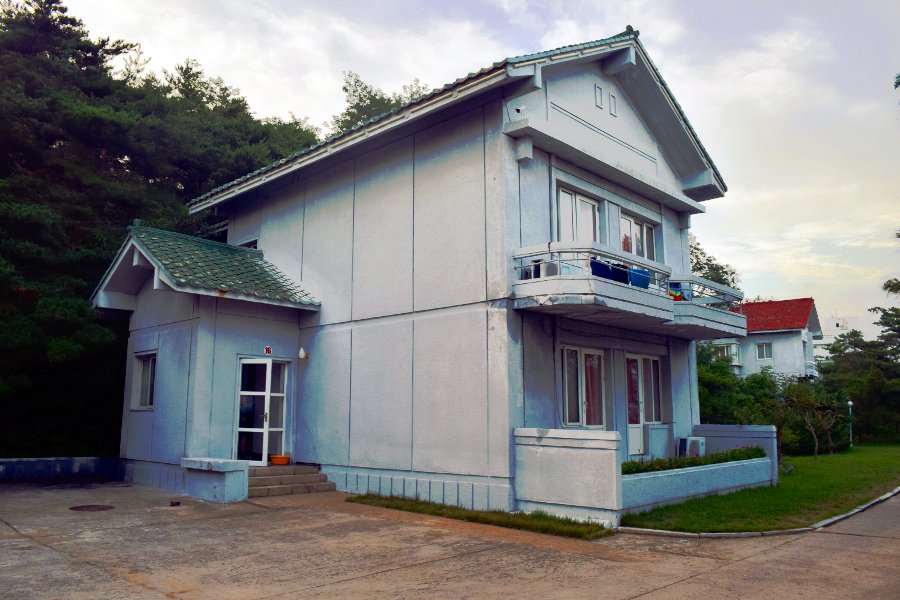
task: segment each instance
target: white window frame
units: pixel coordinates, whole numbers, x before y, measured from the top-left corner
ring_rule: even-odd
[[[716,345],[716,357],[726,357],[730,359],[733,364],[738,364],[741,362],[740,355],[740,345],[733,343],[723,344]],[[719,350],[723,351],[720,354]]]
[[[604,350],[593,348],[564,344],[559,347],[561,383],[561,404],[560,421],[563,428],[607,430],[607,419],[606,409],[607,405],[606,393],[607,365]],[[584,358],[586,354],[599,356],[601,363],[601,376],[600,387],[601,391],[600,414],[602,423],[598,425],[589,425],[585,423],[586,419],[587,400],[585,394]],[[568,397],[566,351],[576,351],[578,355],[578,384],[579,406],[579,418],[577,422],[571,422],[567,418]]]
[[[568,187],[560,185],[557,189],[556,200],[556,240],[562,242],[605,243],[606,225],[606,207],[603,200],[588,196]],[[589,204],[593,207],[594,228],[592,240],[581,240],[576,237],[579,230],[578,213],[579,201]],[[563,239],[563,194],[569,195],[572,200],[565,200],[571,204],[567,214],[571,220],[568,227],[572,235]]]
[[[624,251],[647,259],[653,261],[657,261],[657,249],[656,245],[658,229],[657,225],[650,223],[623,211],[620,216],[620,225],[619,246]],[[628,221],[633,232],[635,227],[640,227],[641,231],[642,247],[642,253],[637,252],[635,246],[634,235],[631,236],[631,243],[632,249],[628,250],[624,247],[623,240],[623,233],[621,225],[622,221]],[[653,244],[648,244],[648,238],[647,234],[648,230],[652,232],[653,238]]]
[[[773,360],[773,356],[774,356],[772,344],[771,342],[762,342],[756,344],[756,350],[757,360]],[[768,348],[768,356],[765,356],[766,352],[765,351],[766,348]]]
[[[132,404],[131,409],[138,411],[150,411],[154,409],[155,405],[156,384],[158,367],[158,351],[154,351],[135,354],[135,372],[132,378],[134,389],[132,396]],[[149,389],[145,398],[144,376],[147,363],[151,363],[150,374]]]

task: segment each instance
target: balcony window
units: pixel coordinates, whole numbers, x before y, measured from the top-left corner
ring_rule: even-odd
[[[604,428],[604,399],[603,386],[605,378],[605,365],[602,351],[583,348],[564,346],[562,350],[563,408],[563,426]]]
[[[573,241],[589,243],[602,241],[602,216],[600,202],[569,190],[560,188],[558,192],[558,241],[567,242]]]
[[[717,358],[729,358],[732,365],[733,364],[740,364],[740,347],[736,344],[727,344],[725,345],[719,345],[715,347],[715,353]]]
[[[622,250],[651,260],[656,260],[656,253],[655,226],[641,221],[629,215],[622,214],[620,226],[621,234],[621,246]]]

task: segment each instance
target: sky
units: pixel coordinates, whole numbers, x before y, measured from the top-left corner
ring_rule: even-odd
[[[350,70],[389,93],[416,79],[436,88],[503,58],[606,37],[633,26],[724,177],[729,189],[725,197],[706,202],[707,213],[692,218],[692,229],[706,250],[737,269],[746,298],[814,297],[820,319],[833,314],[858,318],[868,338],[877,334],[869,306],[900,306],[900,299],[881,292],[881,282],[900,273],[900,241],[893,236],[900,227],[900,94],[892,85],[900,65],[900,2],[887,0],[735,1],[707,0],[555,1],[509,0],[479,1],[237,0],[67,0],[71,15],[81,18],[92,37],[109,37],[139,43],[157,73],[189,58],[198,60],[207,73],[239,89],[258,117],[305,117],[318,127],[343,110],[342,72]]]

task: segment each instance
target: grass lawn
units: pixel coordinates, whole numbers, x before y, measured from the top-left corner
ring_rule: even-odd
[[[896,445],[859,446],[839,454],[821,456],[817,459],[810,456],[785,458],[785,464],[792,464],[794,468],[790,474],[781,473],[777,487],[753,488],[722,496],[711,496],[660,508],[640,514],[623,516],[621,525],[691,532],[715,532],[760,531],[806,527],[820,520],[843,513],[896,487],[900,482],[900,446]]]
[[[348,497],[347,501],[381,507],[456,519],[472,522],[575,538],[590,540],[609,534],[613,531],[595,523],[584,523],[539,512],[529,514],[498,511],[481,511],[398,497],[386,497],[368,494]]]

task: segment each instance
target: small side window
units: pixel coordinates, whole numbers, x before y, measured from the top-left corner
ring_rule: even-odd
[[[140,379],[140,384],[138,400],[136,408],[146,409],[153,408],[154,404],[157,355],[155,354],[147,354],[138,356],[138,364]]]

